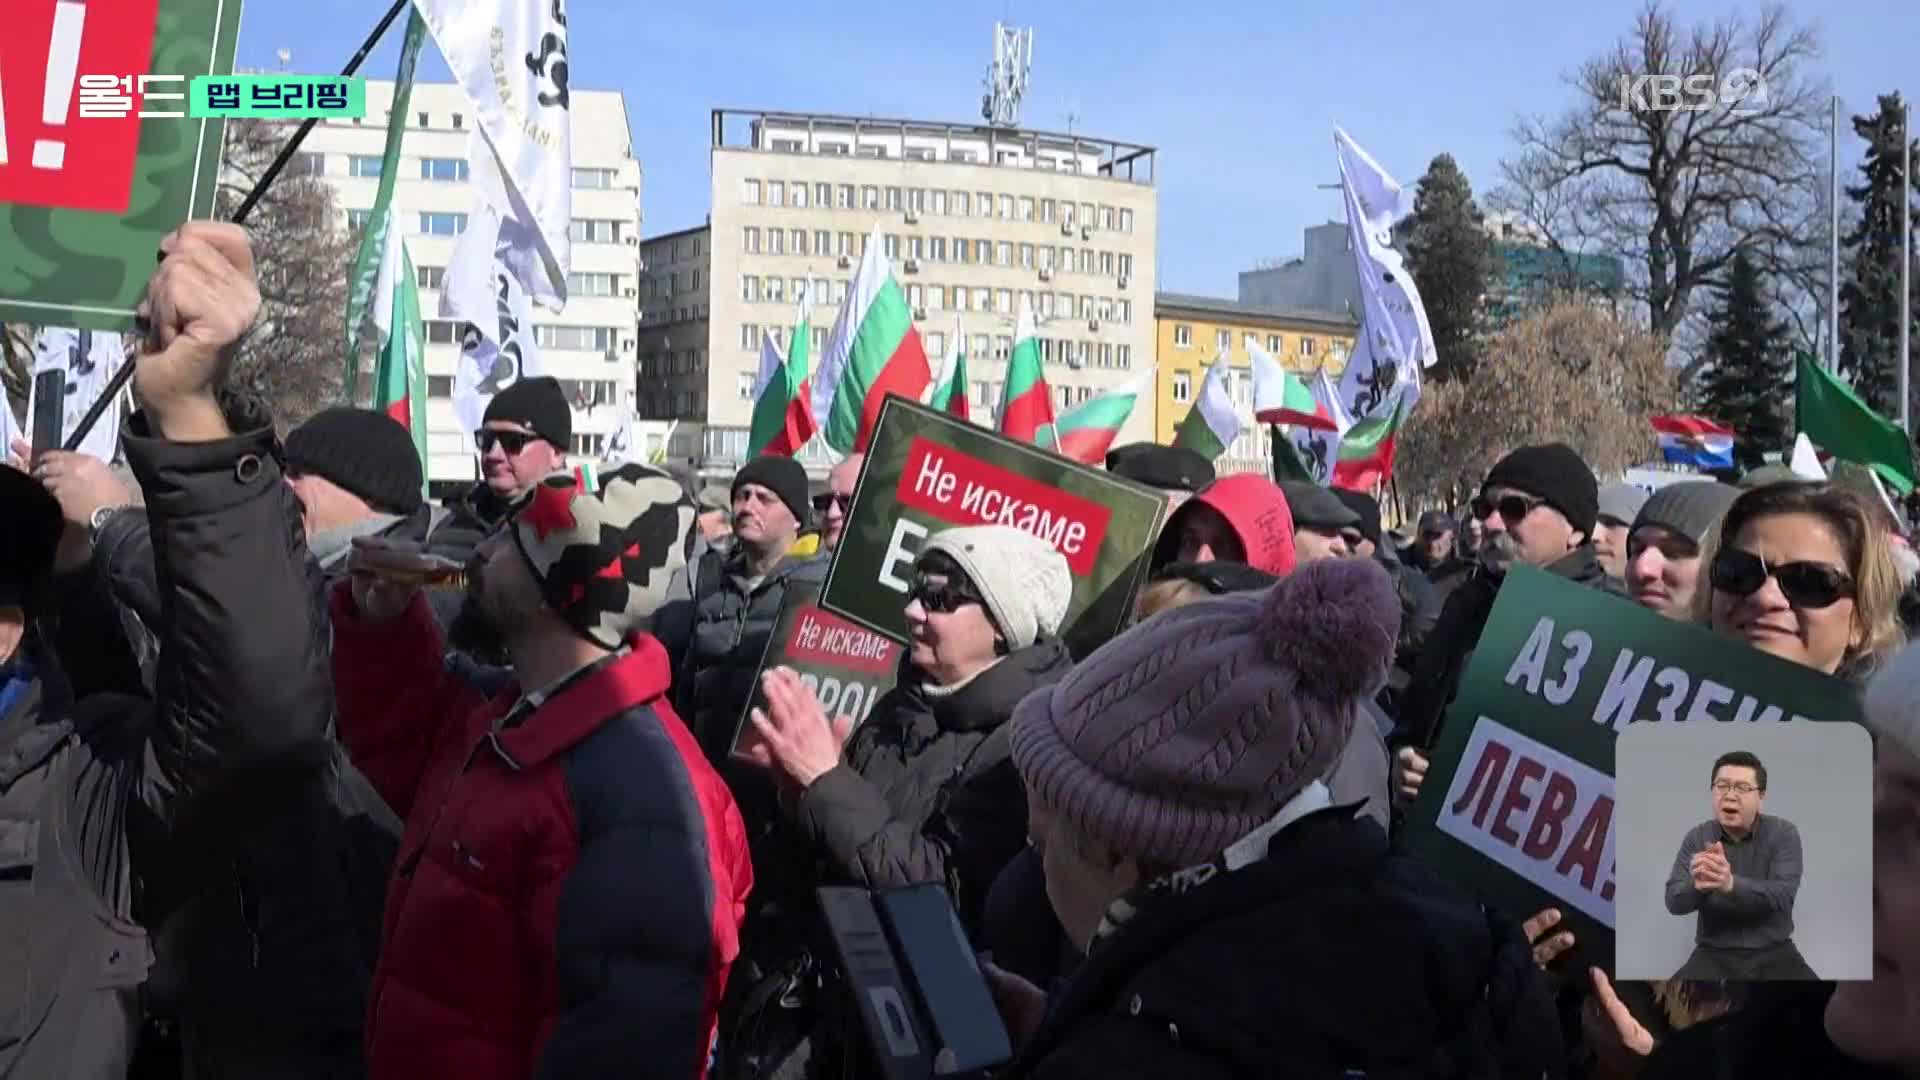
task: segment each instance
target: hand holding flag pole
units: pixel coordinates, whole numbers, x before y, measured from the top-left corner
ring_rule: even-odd
[[[246,196],[231,218],[233,223],[243,225],[268,188],[285,168],[318,120],[316,115],[304,120]],[[134,363],[131,356],[115,372],[108,384],[81,419],[63,447],[67,452],[76,451],[113,401],[123,393],[134,372]],[[342,78],[352,77],[395,20],[408,6],[411,0],[394,0],[393,4],[340,73]],[[135,327],[136,340],[149,334],[151,328],[138,320]]]

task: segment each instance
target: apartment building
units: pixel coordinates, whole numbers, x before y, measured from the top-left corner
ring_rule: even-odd
[[[535,308],[534,332],[543,371],[560,379],[574,403],[574,454],[597,457],[614,425],[623,393],[634,390],[641,273],[639,253],[641,168],[633,153],[624,96],[616,91],[571,90],[573,173],[572,263],[567,307],[558,314]],[[473,481],[478,475],[474,446],[454,417],[450,395],[459,353],[457,324],[436,317],[446,266],[480,196],[469,181],[468,151],[475,117],[458,85],[416,83],[412,93],[392,205],[416,269],[427,333],[429,479],[436,493]],[[352,231],[361,232],[374,205],[394,91],[392,81],[367,81],[367,116],[360,120],[324,120],[310,133],[294,166],[329,183]]]
[[[1310,379],[1323,367],[1336,382],[1352,349],[1357,325],[1353,319],[1325,311],[1276,307],[1225,299],[1164,292],[1155,296],[1156,351],[1157,361],[1153,440],[1168,445],[1197,398],[1208,369],[1219,355],[1227,356],[1231,369],[1229,392],[1243,423],[1240,437],[1215,464],[1220,473],[1270,470],[1270,431],[1253,421],[1251,347],[1260,347],[1287,369]]]
[[[770,335],[784,349],[805,306],[815,356],[821,352],[869,236],[878,228],[936,372],[959,334],[964,343],[975,414],[988,417],[997,404],[1021,296],[1033,303],[1048,378],[1063,412],[1130,378],[1152,362],[1157,203],[1154,149],[1082,135],[821,114],[717,110],[712,115],[712,210],[706,225],[647,238],[642,248],[640,416],[678,421],[669,452],[715,474],[729,473],[743,459],[762,338]],[[1151,438],[1153,419],[1141,409],[1122,439]],[[829,460],[817,445],[801,456],[818,472]]]

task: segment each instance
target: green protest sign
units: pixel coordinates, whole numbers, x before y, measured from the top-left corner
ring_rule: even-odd
[[[1502,587],[1434,748],[1419,796],[1408,812],[1407,841],[1422,856],[1519,920],[1547,907],[1557,907],[1590,963],[1610,965],[1613,953],[1615,866],[1615,740],[1627,724],[1642,721],[1752,723],[1860,720],[1853,691],[1833,678],[1769,656],[1700,627],[1669,621],[1630,602],[1529,567],[1515,567]]]
[[[780,666],[794,670],[815,695],[829,721],[850,717],[856,725],[866,719],[878,698],[894,685],[901,654],[899,642],[855,625],[818,606],[820,586],[814,582],[791,582],[757,671],[752,695],[740,718],[731,747],[732,755],[743,758],[760,739],[749,719],[753,708],[765,709],[765,696],[760,688],[759,675]]]
[[[186,107],[191,79],[231,73],[242,0],[119,0],[114,4],[61,2],[9,6],[6,32],[0,35],[0,239],[0,319],[108,331],[131,329],[133,310],[152,272],[161,239],[188,219],[212,217],[225,130],[221,120],[191,118]]]
[[[1125,624],[1168,504],[1163,494],[895,396],[888,396],[877,421],[843,533],[821,594],[823,608],[903,643],[907,638],[904,610],[914,558],[929,533],[954,525],[1005,524],[1042,537],[1066,558],[1075,584],[1061,636],[1076,657],[1086,655]]]

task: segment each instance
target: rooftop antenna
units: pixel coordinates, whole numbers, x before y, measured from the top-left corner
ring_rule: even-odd
[[[1029,83],[1033,43],[1033,28],[1018,28],[997,21],[994,30],[994,57],[986,78],[987,93],[983,95],[982,116],[992,126],[1010,128],[1018,126],[1020,105]]]

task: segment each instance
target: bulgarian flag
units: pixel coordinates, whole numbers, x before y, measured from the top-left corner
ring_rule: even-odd
[[[1339,427],[1337,420],[1302,379],[1284,369],[1272,356],[1256,345],[1248,343],[1252,367],[1255,419],[1262,423],[1298,426],[1317,430],[1337,431]]]
[[[1075,408],[1059,419],[1055,427],[1041,431],[1038,445],[1084,464],[1101,466],[1109,449],[1140,399],[1148,394],[1153,384],[1154,369],[1150,367],[1146,372],[1132,380]]]
[[[360,365],[359,349],[362,326],[371,303],[378,303],[377,274],[384,272],[392,243],[401,234],[388,228],[395,185],[401,169],[401,146],[406,123],[389,123],[386,135],[381,169],[377,183],[374,204],[367,219],[349,281],[345,326],[345,354],[347,369],[342,392],[349,405],[358,400]],[[391,116],[407,117],[417,61],[426,33],[426,25],[418,10],[411,11],[396,72]],[[375,382],[375,397],[387,391],[383,384]]]
[[[760,368],[756,378],[755,403],[751,418],[747,456],[751,458],[767,454],[793,456],[815,435],[816,428],[811,408],[811,389],[809,385],[809,323],[804,293],[797,307],[797,324],[793,330],[785,357],[781,356],[771,334],[763,335]]]
[[[1384,415],[1376,413],[1353,423],[1342,436],[1333,474],[1331,486],[1354,491],[1367,491],[1388,478],[1392,472],[1398,429],[1404,416],[1405,394],[1395,394],[1393,411]]]
[[[1025,443],[1039,443],[1042,435],[1054,426],[1056,419],[1051,389],[1045,380],[1035,321],[1030,301],[1024,293],[1019,302],[1015,339],[1007,370],[999,412],[999,432]]]
[[[918,402],[933,377],[903,292],[893,277],[878,225],[868,237],[861,261],[828,340],[811,396],[811,411],[829,446],[843,454],[864,453],[887,393],[896,393]]]
[[[373,407],[386,413],[409,430],[425,477],[428,471],[426,402],[427,384],[424,360],[425,330],[413,264],[394,218],[390,214],[384,222],[383,254],[375,280],[372,319],[380,342],[373,382]]]
[[[1228,357],[1223,351],[1216,358],[1204,377],[1198,399],[1176,430],[1173,446],[1193,450],[1211,461],[1224,453],[1240,436],[1240,421],[1231,399],[1228,384],[1231,370]]]
[[[954,324],[953,342],[946,361],[945,368],[937,384],[933,388],[928,404],[933,408],[962,420],[971,420],[968,392],[969,383],[965,359],[965,338],[957,315]]]

